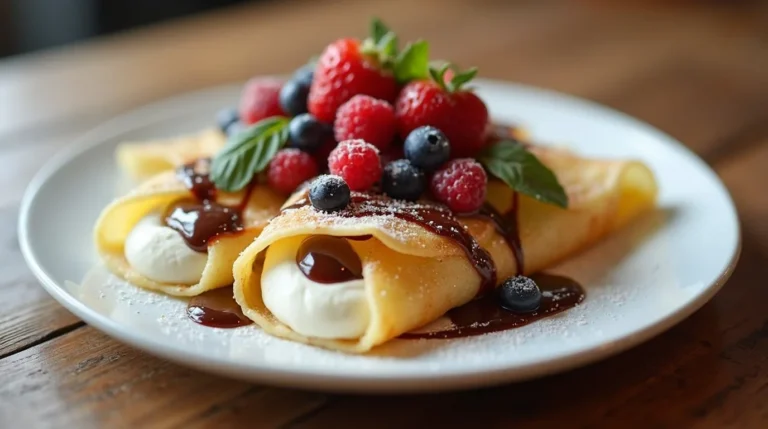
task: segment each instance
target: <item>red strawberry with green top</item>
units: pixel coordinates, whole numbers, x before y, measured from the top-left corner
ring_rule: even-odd
[[[465,72],[457,72],[446,84],[444,75],[448,69],[447,65],[439,69],[431,69],[432,80],[420,80],[409,83],[400,92],[395,103],[395,112],[398,124],[398,131],[401,138],[406,138],[410,132],[419,127],[428,125],[440,129],[450,141],[452,158],[472,157],[487,144],[486,131],[489,119],[488,109],[482,100],[471,91],[461,88],[475,76],[477,69],[471,69]]]
[[[360,49],[360,42],[352,39],[341,39],[328,46],[318,60],[313,81],[310,90],[308,98],[308,106],[309,112],[321,121],[332,123],[339,107],[354,96],[360,94],[367,95],[390,102],[394,100],[397,90],[397,84],[391,72],[382,69],[375,58],[362,53]]]
[[[366,95],[392,103],[397,96],[398,84],[415,79],[428,77],[428,45],[423,41],[414,42],[399,52],[397,37],[381,21],[373,20],[370,37],[361,42],[354,39],[340,39],[327,46],[318,60],[308,98],[308,109],[311,114],[321,121],[333,123],[340,106],[356,95]]]

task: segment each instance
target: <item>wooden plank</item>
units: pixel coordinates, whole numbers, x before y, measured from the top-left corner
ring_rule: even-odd
[[[48,338],[51,334],[65,330],[76,324],[80,321],[53,301],[39,285],[27,268],[20,253],[15,227],[17,211],[17,207],[0,207],[0,224],[13,225],[13,228],[3,227],[0,231],[0,358]]]
[[[0,195],[0,268],[0,358],[8,355],[82,325],[78,319],[52,300],[39,284],[24,262],[19,246],[16,227],[20,200],[27,184],[43,163],[49,159],[51,153],[68,142],[98,119],[93,119],[52,126],[45,131],[32,132],[0,139],[0,181],[3,185],[3,191]]]
[[[89,327],[85,327],[0,361],[0,425],[21,420],[34,427],[201,427],[205,426],[228,427],[238,421],[248,427],[276,427],[315,408],[325,401],[324,395],[262,387],[205,374],[160,360],[115,342]]]

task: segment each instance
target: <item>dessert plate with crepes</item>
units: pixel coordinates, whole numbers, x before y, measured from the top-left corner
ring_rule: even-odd
[[[127,114],[97,128],[52,160],[32,182],[22,204],[19,237],[26,261],[52,296],[87,323],[124,342],[179,363],[244,379],[307,388],[358,391],[408,391],[454,389],[527,379],[572,368],[613,355],[666,330],[706,303],[729,277],[739,253],[739,228],[731,198],[712,170],[678,142],[645,124],[604,107],[548,91],[482,79],[447,67],[432,69],[429,76],[412,75],[418,67],[398,65],[414,55],[398,55],[385,28],[375,26],[365,55],[394,55],[376,62],[398,81],[392,101],[385,93],[335,100],[322,54],[302,96],[302,69],[287,81],[257,78],[242,86],[221,87],[174,98]],[[411,101],[428,94],[468,107],[465,92],[483,101],[487,113],[466,110],[457,116],[447,107],[436,120]],[[247,97],[268,92],[271,84],[279,95],[278,113]],[[241,98],[237,114],[215,114]],[[327,47],[348,56],[348,41]],[[469,129],[475,119],[486,125]]]

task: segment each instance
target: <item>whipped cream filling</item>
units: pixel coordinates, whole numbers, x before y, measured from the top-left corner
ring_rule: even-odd
[[[124,247],[124,256],[133,269],[142,275],[156,282],[193,285],[199,282],[208,259],[207,253],[197,252],[188,247],[182,236],[176,231],[163,224],[160,213],[151,213],[140,220],[127,237]]]
[[[277,319],[298,333],[307,336],[332,339],[356,339],[364,334],[369,324],[370,312],[366,297],[364,279],[359,279],[333,284],[323,284],[312,281],[303,274],[296,263],[296,255],[302,239],[291,239],[273,243],[267,251],[261,281],[263,302]]]

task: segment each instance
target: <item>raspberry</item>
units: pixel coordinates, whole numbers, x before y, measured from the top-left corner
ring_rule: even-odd
[[[279,94],[283,85],[282,81],[272,78],[265,78],[257,77],[248,81],[242,94],[239,107],[240,120],[247,125],[253,124],[265,118],[285,115],[279,103]]]
[[[300,185],[318,174],[318,167],[311,155],[298,149],[292,148],[287,148],[277,152],[270,162],[267,174],[268,183],[275,190],[285,193],[291,193]]]
[[[388,147],[396,134],[396,121],[393,107],[385,101],[365,95],[355,95],[338,109],[334,125],[334,133],[337,141],[356,139],[361,139],[372,144],[382,150]]]
[[[348,140],[340,143],[330,154],[328,160],[329,167],[331,174],[337,175],[343,178],[348,184],[350,189],[354,191],[364,191],[370,188],[381,178],[382,170],[378,150],[376,147],[362,140]]]
[[[444,203],[453,211],[459,213],[467,213],[477,211],[482,205],[486,197],[487,176],[482,166],[475,159],[463,158],[451,161],[433,175],[431,182],[431,189],[435,198]]]
[[[326,47],[318,60],[308,98],[308,110],[319,120],[330,123],[334,121],[338,108],[355,95],[364,94],[388,101],[393,101],[397,94],[397,84],[391,72],[383,70],[378,66],[376,59],[362,53],[360,49],[360,41],[352,39],[340,39]]]

